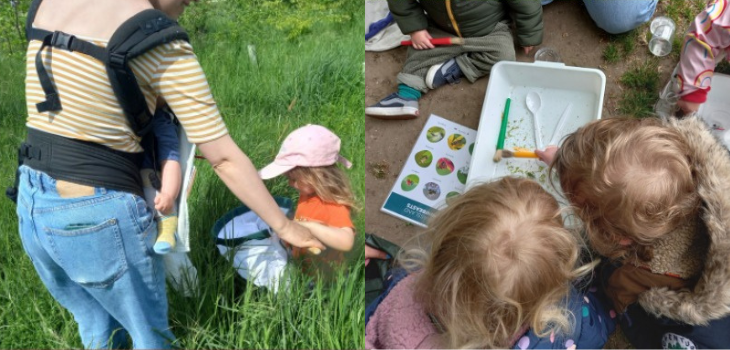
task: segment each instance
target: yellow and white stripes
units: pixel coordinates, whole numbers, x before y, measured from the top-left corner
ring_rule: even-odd
[[[111,88],[104,65],[92,57],[76,52],[45,48],[43,54],[44,64],[58,91],[63,109],[58,112],[37,113],[36,104],[46,99],[39,82],[35,65],[36,54],[41,46],[41,41],[32,41],[28,47],[27,56],[26,99],[28,110],[27,126],[47,132],[71,138],[99,143],[121,151],[138,152],[142,150]],[[211,141],[227,134],[227,130],[214,101],[205,76],[190,45],[183,41],[174,41],[160,46],[131,61],[130,65],[144,94],[148,108],[154,112],[157,97],[161,96],[176,114],[186,132],[191,143],[202,143]],[[107,41],[85,38],[81,38],[106,47]]]

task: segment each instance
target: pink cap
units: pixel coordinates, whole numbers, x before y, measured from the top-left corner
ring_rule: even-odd
[[[339,154],[341,140],[335,134],[323,126],[310,124],[295,130],[287,136],[283,143],[281,148],[274,161],[258,172],[262,179],[270,179],[280,175],[298,166],[307,167],[314,167],[334,165],[338,161],[348,168],[351,168],[351,163]]]

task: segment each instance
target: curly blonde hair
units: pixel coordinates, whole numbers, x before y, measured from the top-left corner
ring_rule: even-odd
[[[329,166],[315,167],[295,167],[288,172],[288,176],[296,181],[313,188],[316,195],[324,202],[334,203],[346,206],[351,210],[358,210],[359,208],[356,204],[349,180],[343,170],[335,164]]]
[[[478,185],[455,199],[431,220],[429,228],[424,234],[432,243],[430,250],[416,248],[405,251],[399,258],[404,267],[411,271],[422,270],[416,277],[416,297],[444,328],[444,346],[454,348],[507,348],[513,345],[509,342],[527,324],[541,337],[552,331],[569,331],[572,326],[571,315],[563,303],[571,288],[571,281],[590,271],[595,264],[577,267],[581,249],[579,237],[563,227],[561,211],[556,200],[534,181],[508,177],[494,182]]]
[[[654,241],[668,233],[689,217],[696,214],[700,205],[700,199],[697,192],[693,168],[690,161],[688,145],[681,135],[657,119],[610,118],[595,121],[579,129],[565,140],[552,165],[559,177],[561,187],[579,217],[584,221],[591,246],[599,253],[610,258],[621,259],[633,256],[644,261],[652,260],[651,246]],[[618,243],[626,237],[633,242],[628,245]]]

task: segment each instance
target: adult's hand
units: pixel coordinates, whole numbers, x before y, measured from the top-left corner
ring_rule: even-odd
[[[701,104],[699,103],[690,102],[680,99],[677,103],[677,105],[682,111],[684,115],[690,114],[694,112],[697,112]]]
[[[316,248],[321,251],[325,249],[324,245],[320,241],[316,239],[308,229],[294,221],[288,220],[286,225],[282,228],[276,231],[276,232],[280,239],[295,247],[306,248]]]
[[[413,48],[420,50],[425,49],[431,49],[435,47],[430,41],[432,38],[426,29],[414,32],[410,34]]]
[[[558,147],[553,145],[550,145],[545,148],[545,150],[536,150],[535,152],[539,159],[541,160],[548,165],[551,165],[559,148]]]

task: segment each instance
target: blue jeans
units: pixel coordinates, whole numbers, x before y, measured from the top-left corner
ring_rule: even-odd
[[[650,20],[655,11],[658,0],[583,0],[589,14],[598,27],[611,34],[618,34],[627,32]],[[541,0],[543,6],[550,3],[554,0]]]
[[[157,231],[153,215],[143,198],[128,193],[98,188],[79,197],[58,194],[56,179],[23,165],[20,169],[19,194],[17,204],[21,241],[40,278],[54,298],[72,313],[78,325],[83,345],[88,348],[111,347],[115,348],[127,346],[127,334],[131,336],[135,348],[169,348],[174,337],[168,327],[168,307],[163,260],[153,252]]]

